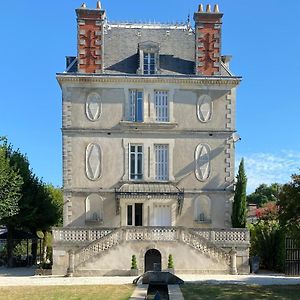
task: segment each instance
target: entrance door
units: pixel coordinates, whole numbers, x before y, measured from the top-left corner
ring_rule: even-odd
[[[154,226],[171,226],[171,206],[169,205],[159,204],[154,206]]]
[[[161,271],[161,254],[158,250],[154,249],[149,249],[145,254],[145,272],[150,271]]]

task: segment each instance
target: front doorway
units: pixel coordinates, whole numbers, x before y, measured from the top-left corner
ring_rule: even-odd
[[[145,254],[145,272],[150,271],[161,271],[161,254],[158,250],[154,249],[149,249]]]

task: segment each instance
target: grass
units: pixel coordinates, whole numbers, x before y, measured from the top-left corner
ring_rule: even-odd
[[[183,295],[185,300],[197,300],[220,299],[224,300],[228,299],[239,300],[252,299],[256,299],[289,300],[300,299],[300,285],[275,285],[269,286],[247,285],[218,285],[196,284],[184,284],[181,288]]]
[[[134,287],[133,285],[87,285],[81,286],[75,285],[73,286],[22,286],[0,287],[0,299],[11,300],[19,299],[24,300],[39,300],[43,299],[52,300],[77,300],[81,299],[90,300],[94,300],[98,299],[105,300],[128,300],[132,293],[133,293]]]

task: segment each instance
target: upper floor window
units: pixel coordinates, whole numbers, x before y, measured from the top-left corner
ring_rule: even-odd
[[[157,91],[159,90],[155,91],[155,98],[154,102],[155,110],[155,120],[158,122],[168,122],[169,120],[169,111],[168,96],[168,92],[166,91]]]
[[[139,90],[130,90],[130,113],[129,120],[135,122],[143,122],[143,92]]]
[[[153,53],[144,53],[144,74],[155,74],[155,54]]]
[[[130,179],[133,180],[142,180],[143,178],[143,146],[141,145],[134,145],[132,144],[128,147],[130,147]]]
[[[154,144],[155,160],[155,179],[158,180],[168,180],[169,178],[169,145],[165,144],[156,144],[155,146]]]

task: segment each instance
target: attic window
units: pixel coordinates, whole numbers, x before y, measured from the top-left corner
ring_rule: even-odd
[[[159,44],[151,41],[146,41],[148,42],[143,42],[138,45],[139,59],[139,67],[137,71],[138,75],[139,74],[151,75],[159,73]]]

